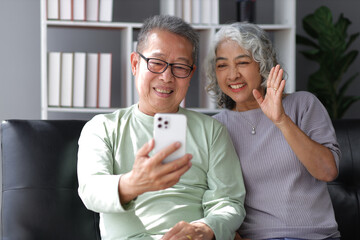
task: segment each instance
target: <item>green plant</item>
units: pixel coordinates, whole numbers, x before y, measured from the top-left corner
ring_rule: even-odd
[[[311,48],[300,52],[309,60],[316,61],[319,65],[319,69],[314,73],[309,76],[308,86],[308,90],[316,95],[324,105],[332,119],[340,119],[352,104],[360,99],[360,96],[349,96],[345,95],[348,88],[358,75],[358,73],[351,75],[348,79],[343,82],[344,74],[356,58],[358,54],[357,50],[347,51],[351,45],[359,35],[359,32],[348,36],[347,31],[348,27],[351,23],[349,19],[345,18],[342,13],[335,24],[330,9],[322,5],[312,14],[305,16],[302,22],[303,28],[310,38],[299,35],[296,36],[296,43],[305,45]]]

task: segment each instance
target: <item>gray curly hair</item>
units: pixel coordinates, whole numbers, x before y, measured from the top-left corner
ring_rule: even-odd
[[[224,26],[216,33],[213,41],[210,47],[209,52],[205,60],[204,66],[206,75],[209,82],[206,88],[207,92],[215,98],[219,107],[224,107],[232,110],[235,106],[235,102],[230,97],[223,93],[218,84],[215,70],[216,52],[218,45],[225,40],[230,40],[234,41],[249,54],[259,65],[259,71],[262,78],[261,86],[266,90],[266,82],[271,68],[277,65],[278,63],[275,50],[273,48],[272,43],[266,32],[255,24],[243,22]]]

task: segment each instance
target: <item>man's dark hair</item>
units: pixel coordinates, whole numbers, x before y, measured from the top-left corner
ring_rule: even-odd
[[[146,47],[147,42],[149,34],[154,30],[162,30],[170,32],[176,34],[185,38],[193,45],[192,57],[194,62],[192,63],[196,63],[199,44],[199,37],[197,32],[187,23],[178,17],[167,15],[157,15],[150,17],[145,20],[138,36],[138,42],[136,52],[142,52]]]

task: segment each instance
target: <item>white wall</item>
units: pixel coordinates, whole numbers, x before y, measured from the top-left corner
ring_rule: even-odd
[[[40,119],[40,1],[36,0],[0,0],[0,121],[7,119]],[[0,177],[0,190],[2,185]]]
[[[0,121],[12,118],[29,118],[33,119],[40,118],[40,1],[36,0],[0,0]]]

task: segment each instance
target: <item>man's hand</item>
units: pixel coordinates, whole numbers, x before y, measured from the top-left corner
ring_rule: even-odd
[[[163,236],[162,240],[181,240],[179,239],[188,240],[210,240],[214,239],[214,234],[211,228],[205,224],[200,222],[189,223],[182,221],[178,223],[172,228],[172,229]]]
[[[171,162],[164,164],[162,162],[166,157],[175,151],[180,147],[180,143],[177,142],[172,144],[168,147],[149,158],[149,153],[154,149],[154,139],[143,145],[136,154],[134,165],[132,170],[121,177],[119,183],[119,192],[120,200],[122,204],[128,203],[139,195],[145,192],[165,189],[174,185],[179,181],[181,176],[191,167],[192,154],[186,154],[182,157]]]
[[[239,233],[236,232],[236,234],[234,240],[251,240],[247,238],[246,239],[241,237]]]

